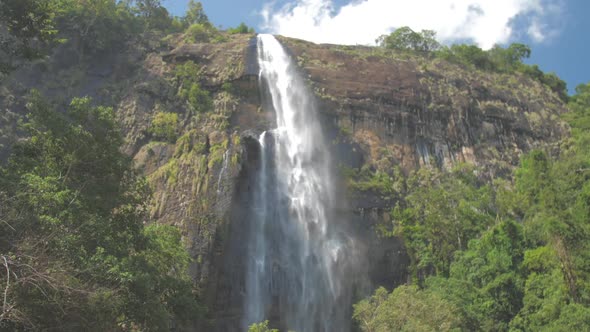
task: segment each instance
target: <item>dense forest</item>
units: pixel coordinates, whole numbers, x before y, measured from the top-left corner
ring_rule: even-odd
[[[379,236],[400,238],[410,259],[409,282],[392,290],[381,288],[353,305],[354,328],[360,331],[580,331],[590,330],[590,84],[578,86],[574,95],[568,96],[565,83],[554,74],[542,72],[537,66],[523,63],[532,51],[525,45],[496,46],[487,52],[473,45],[440,46],[432,31],[415,32],[405,27],[377,39],[377,52],[397,51],[447,61],[473,70],[524,74],[548,87],[568,104],[562,120],[568,122],[571,134],[555,147],[532,151],[522,156],[518,167],[504,177],[488,178],[474,165],[459,162],[450,172],[431,165],[405,175],[396,169],[389,174],[342,168],[349,187],[375,190],[396,197],[389,223],[379,224],[375,230]],[[66,108],[33,90],[28,93],[26,119],[19,122],[18,134],[23,138],[11,147],[11,156],[0,168],[0,330],[79,331],[162,331],[189,328],[207,313],[188,271],[189,259],[177,228],[150,221],[147,203],[152,190],[129,156],[122,152],[123,140],[113,107],[97,105],[85,95],[68,101]],[[185,17],[172,17],[159,0],[116,1],[112,0],[0,0],[0,81],[25,64],[50,54],[60,44],[73,44],[80,58],[90,57],[145,39],[180,35],[188,43],[203,42],[222,43],[232,34],[254,33],[246,24],[223,30],[210,23],[200,3],[191,0]],[[194,80],[200,70],[193,62],[177,67],[175,79],[187,83],[179,88],[178,98],[185,100],[196,113],[205,112],[213,106],[209,94]],[[156,113],[149,132],[161,141],[176,141],[176,113]],[[265,321],[251,326],[251,332],[273,331]]]
[[[390,293],[381,287],[371,297],[355,304],[354,317],[363,331],[431,331],[435,330],[500,331],[562,331],[585,330],[590,327],[589,276],[590,205],[587,192],[589,184],[588,122],[590,118],[590,85],[580,85],[568,103],[569,112],[564,115],[571,127],[571,136],[561,142],[558,152],[534,151],[522,157],[518,168],[507,179],[479,180],[476,169],[468,165],[458,165],[450,172],[424,168],[412,173],[402,184],[404,199],[391,211],[393,223],[379,227],[383,236],[401,236],[411,259],[412,284],[398,287]]]
[[[180,231],[173,227],[146,222],[146,203],[151,191],[145,178],[134,169],[131,158],[121,152],[122,137],[112,108],[94,105],[88,97],[74,98],[65,109],[50,103],[36,91],[31,91],[27,101],[28,116],[20,129],[28,139],[16,144],[8,162],[0,170],[0,248],[2,263],[2,311],[0,318],[2,330],[104,331],[111,330],[166,330],[195,320],[201,311],[187,269],[189,257],[181,243]],[[80,57],[93,56],[152,33],[181,31],[190,26],[192,34],[201,28],[207,32],[216,30],[209,23],[199,3],[191,2],[191,9],[183,19],[171,17],[158,1],[115,2],[110,0],[94,1],[9,0],[0,2],[0,21],[2,32],[2,70],[6,75],[27,61],[42,57],[61,43],[75,43]],[[166,119],[154,123],[155,135],[164,135]]]

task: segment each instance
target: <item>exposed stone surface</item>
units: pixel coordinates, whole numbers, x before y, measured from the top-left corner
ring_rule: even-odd
[[[559,97],[537,81],[518,73],[508,75],[467,69],[439,60],[407,55],[373,48],[330,45],[316,45],[298,40],[283,38],[284,42],[299,60],[322,103],[322,109],[334,116],[340,128],[352,134],[352,139],[363,146],[365,157],[378,168],[380,159],[387,158],[394,165],[398,164],[407,170],[435,161],[439,166],[447,167],[458,161],[467,161],[483,167],[492,174],[514,166],[522,152],[559,139],[567,131],[558,118],[565,108]]]
[[[448,169],[458,162],[469,162],[482,168],[481,176],[488,179],[509,174],[513,167],[517,166],[520,155],[535,148],[555,148],[568,129],[560,120],[560,114],[566,111],[565,106],[556,94],[540,83],[519,73],[505,74],[486,72],[465,68],[439,60],[375,48],[356,46],[320,45],[289,38],[280,39],[297,60],[317,96],[324,119],[324,126],[331,136],[337,162],[353,169],[365,167],[394,176],[396,165],[406,173],[421,166],[429,165]],[[371,238],[368,244],[371,282],[391,286],[405,281],[407,258],[398,242],[390,239]],[[369,228],[377,223],[389,221],[391,209],[395,202],[396,197],[369,190],[361,191],[349,191],[349,213],[360,228]]]

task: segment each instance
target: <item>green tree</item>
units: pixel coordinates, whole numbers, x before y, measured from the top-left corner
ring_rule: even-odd
[[[528,250],[525,253],[523,267],[528,276],[524,288],[523,307],[518,314],[510,323],[510,328],[520,331],[532,330],[539,331],[546,327],[552,322],[558,320],[563,309],[567,304],[567,289],[561,269],[559,267],[559,260],[554,250],[549,246],[542,246],[537,248]]]
[[[76,46],[81,58],[87,55],[91,55],[112,52],[113,50],[123,46],[133,34],[138,33],[141,29],[141,21],[132,13],[131,8],[124,3],[113,0],[98,0],[94,1],[70,0],[63,0],[62,5],[62,9],[59,18],[61,29],[66,38]],[[111,33],[116,30],[118,33]]]
[[[405,26],[397,29],[389,35],[382,35],[376,40],[377,44],[385,48],[401,50],[408,50],[420,52],[429,52],[437,50],[441,45],[435,40],[436,34],[433,30],[423,30],[420,32],[415,32],[410,27]]]
[[[201,2],[193,0],[190,0],[188,4],[188,9],[183,19],[186,25],[191,26],[189,25],[198,24],[207,26],[211,25],[207,16],[204,10]]]
[[[553,73],[544,73],[535,65],[527,65],[523,63],[523,59],[529,58],[531,54],[530,46],[518,43],[512,43],[509,47],[504,48],[496,44],[492,49],[485,51],[475,45],[461,44],[454,44],[449,47],[445,46],[438,48],[435,53],[436,57],[452,62],[482,70],[508,73],[521,72],[546,85],[552,90],[564,101],[568,101],[568,96],[566,83]],[[404,43],[403,39],[400,43]]]
[[[162,7],[161,0],[127,0],[127,5],[134,6],[138,14],[143,17],[149,21],[150,19],[158,16],[160,11]]]
[[[590,132],[590,85],[581,85],[567,106],[572,111],[564,116],[572,128],[572,136],[563,140],[558,156],[537,150],[522,156],[520,166],[513,172],[513,179],[498,179],[491,185],[483,185],[470,171],[450,172],[423,169],[410,176],[407,182],[407,195],[393,211],[393,233],[401,236],[411,259],[415,283],[423,287],[419,292],[436,295],[454,307],[459,329],[465,330],[504,331],[561,331],[590,329],[590,222]],[[381,324],[404,316],[405,312],[394,314],[387,309],[388,294],[383,290],[355,306],[355,318],[363,329],[376,331]],[[519,62],[530,53],[528,48],[516,45],[506,51],[497,49],[493,53],[494,66],[507,68],[511,63],[517,68],[528,68]],[[391,235],[392,231],[386,230],[384,235]],[[376,314],[383,309],[386,314]]]
[[[426,275],[433,273],[447,275],[454,255],[455,251],[466,249],[468,241],[477,236],[494,222],[495,214],[492,207],[491,187],[479,183],[474,173],[474,169],[466,165],[459,165],[450,173],[444,173],[434,169],[423,168],[411,175],[407,182],[408,186],[407,193],[403,206],[399,205],[392,211],[393,233],[402,238],[411,260],[412,273],[415,278],[421,279]]]
[[[523,282],[519,269],[524,256],[524,239],[521,226],[514,222],[504,221],[485,233],[480,239],[470,241],[468,250],[458,252],[456,258],[451,267],[450,279],[459,280],[470,286],[463,288],[475,291],[480,301],[473,302],[463,306],[467,320],[473,322],[477,321],[479,326],[475,329],[492,330],[506,330],[508,322],[518,313],[522,306]]]
[[[58,32],[55,19],[57,13],[59,9],[55,1],[39,0],[2,0],[0,3],[0,72],[7,72],[17,66],[21,58],[29,60],[41,56],[46,46],[56,41]]]
[[[400,331],[449,331],[454,330],[460,325],[457,316],[457,308],[435,293],[425,290],[420,290],[414,286],[399,286],[390,294],[383,288],[378,288],[371,297],[354,305],[353,318],[357,323],[362,331],[373,332]]]
[[[573,129],[573,137],[576,139],[582,139],[587,136],[590,129],[590,83],[586,84],[582,84],[576,87],[576,93],[571,98],[568,104],[569,112],[564,115],[565,118]]]
[[[30,136],[16,146],[7,166],[0,170],[0,262],[3,266],[0,282],[6,292],[1,321],[10,330],[34,329],[39,330],[55,329],[63,331],[96,330],[119,330],[134,326],[143,330],[168,330],[170,320],[176,320],[181,324],[198,311],[187,272],[188,256],[181,244],[179,231],[167,226],[144,226],[149,192],[147,182],[133,170],[132,160],[121,152],[122,141],[112,108],[92,105],[90,98],[75,98],[63,112],[46,103],[40,94],[33,92],[27,105],[29,112],[28,122],[22,127]]]
[[[494,63],[489,58],[488,54],[476,45],[456,44],[449,47],[442,47],[436,54],[437,56],[451,62],[457,63],[485,70],[494,70],[495,68]]]
[[[209,24],[194,23],[188,27],[185,33],[185,41],[191,43],[198,43],[219,42],[225,40],[223,36],[216,28]]]
[[[253,28],[248,27],[244,22],[240,23],[236,28],[230,28],[226,31],[230,34],[242,34],[253,33],[255,32]]]

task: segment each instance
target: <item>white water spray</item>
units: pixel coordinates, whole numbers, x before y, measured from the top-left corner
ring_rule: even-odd
[[[260,79],[264,89],[268,89],[271,104],[276,116],[276,129],[265,132],[260,136],[260,164],[257,175],[253,209],[246,276],[243,326],[269,319],[286,328],[300,332],[319,331],[341,331],[348,328],[350,297],[342,282],[348,244],[337,233],[333,224],[334,198],[333,182],[331,177],[329,158],[312,97],[299,74],[296,66],[278,41],[271,35],[258,35],[258,60],[260,68]]]

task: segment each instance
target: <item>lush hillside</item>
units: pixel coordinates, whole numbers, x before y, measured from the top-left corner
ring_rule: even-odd
[[[572,129],[572,136],[562,141],[559,155],[552,155],[544,151],[536,150],[522,156],[519,167],[512,174],[512,180],[498,179],[492,183],[480,183],[475,176],[477,170],[463,165],[446,173],[433,169],[422,169],[412,173],[406,183],[406,194],[392,211],[392,223],[379,225],[384,236],[401,236],[411,258],[412,283],[397,287],[391,294],[380,288],[371,297],[356,304],[354,316],[362,331],[401,330],[471,330],[560,331],[585,330],[590,326],[588,253],[589,213],[587,194],[589,152],[587,146],[589,135],[586,124],[590,116],[590,84],[579,87],[568,105],[571,111],[565,115]]]
[[[236,330],[243,313],[245,211],[251,203],[253,175],[259,163],[258,134],[273,127],[274,115],[264,111],[264,82],[258,82],[255,33],[244,25],[222,31],[212,26],[199,3],[192,1],[184,18],[172,17],[158,1],[3,0],[0,4],[0,285],[1,330],[124,330]],[[522,62],[531,52],[521,43],[484,51],[473,45],[440,46],[430,31],[417,33],[403,27],[381,38],[377,47],[322,45],[280,37],[314,93],[342,197],[335,216],[349,221],[363,261],[355,286],[356,304],[350,309],[356,329],[363,331],[508,330],[584,331],[590,328],[589,165],[590,85],[580,86],[574,96],[567,96],[563,80]],[[279,325],[280,317],[271,317],[250,329],[259,332]]]

